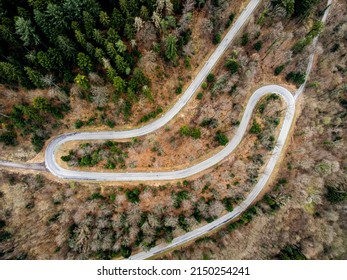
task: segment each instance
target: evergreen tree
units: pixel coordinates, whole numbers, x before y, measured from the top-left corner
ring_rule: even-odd
[[[24,47],[25,46],[33,45],[37,45],[40,43],[40,39],[38,35],[37,35],[34,27],[33,27],[30,19],[27,20],[22,17],[17,17],[15,23],[16,32],[20,37],[20,38],[23,42]]]
[[[89,56],[84,54],[85,53],[78,53],[77,58],[78,67],[82,69],[83,71],[87,72],[87,73],[92,71],[93,67],[93,64]]]
[[[167,59],[174,62],[176,60],[177,56],[177,46],[176,48],[177,39],[175,36],[170,34],[170,35],[167,36],[165,43],[166,49],[165,54]]]
[[[2,81],[5,83],[7,83],[18,82],[20,78],[21,74],[17,67],[16,67],[10,63],[4,62],[0,62],[0,81]]]
[[[67,37],[63,35],[59,35],[56,39],[56,44],[59,50],[61,50],[62,53],[65,57],[70,58],[74,58],[76,53],[76,49],[73,42]]]
[[[39,72],[29,67],[25,67],[24,69],[30,81],[38,88],[43,88],[44,86],[42,80],[42,74]]]

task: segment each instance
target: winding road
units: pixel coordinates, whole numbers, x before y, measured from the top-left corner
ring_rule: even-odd
[[[145,259],[202,236],[221,226],[237,217],[251,205],[266,185],[280,157],[294,119],[296,99],[303,93],[309,75],[313,66],[314,52],[310,56],[306,73],[307,77],[305,82],[294,95],[286,89],[277,85],[270,85],[262,87],[254,92],[248,102],[240,124],[233,138],[225,148],[210,158],[195,165],[184,169],[166,172],[133,172],[117,173],[76,171],[64,169],[56,162],[55,154],[59,146],[69,141],[84,140],[116,140],[142,136],[153,132],[168,123],[186,105],[229,46],[239,31],[262,0],[251,0],[238,19],[185,92],[175,105],[160,118],[149,124],[136,129],[120,131],[86,132],[64,134],[52,140],[47,147],[45,153],[45,167],[54,175],[64,179],[83,180],[112,181],[137,181],[174,180],[188,177],[214,166],[228,156],[240,143],[246,131],[254,109],[260,98],[267,94],[272,93],[280,95],[286,104],[286,111],[279,136],[275,147],[261,177],[251,192],[244,201],[231,212],[212,222],[176,238],[169,244],[158,245],[147,252],[143,252],[133,255],[129,259]],[[0,166],[33,170],[45,170],[43,164],[16,163],[4,161],[0,161]],[[328,5],[322,21],[326,21],[333,0],[328,0]],[[318,42],[318,37],[313,42],[314,48]]]

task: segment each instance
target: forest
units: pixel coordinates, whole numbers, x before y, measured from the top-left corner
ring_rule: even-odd
[[[206,3],[216,8],[226,1],[218,0],[209,1],[201,0],[121,0],[117,1],[79,0],[22,0],[16,1],[2,0],[0,4],[0,83],[14,90],[49,89],[55,91],[57,97],[39,96],[30,104],[23,102],[16,104],[11,108],[0,108],[0,120],[3,130],[0,136],[0,141],[8,145],[18,145],[17,134],[30,139],[35,151],[39,152],[52,132],[70,109],[69,97],[72,84],[78,85],[79,98],[96,103],[99,109],[111,102],[118,104],[123,100],[121,113],[127,120],[132,113],[132,106],[142,95],[153,101],[151,81],[137,65],[142,55],[135,35],[140,32],[147,34],[146,29],[151,27],[148,23],[155,26],[156,37],[153,44],[145,47],[154,51],[167,65],[176,67],[180,58],[184,59],[185,66],[190,67],[190,57],[187,50],[187,45],[191,38],[190,24],[195,10],[202,9]],[[287,16],[304,16],[318,0],[296,1],[292,0],[274,0],[273,5],[286,10]],[[221,39],[221,28],[217,14],[212,20],[212,33],[211,40],[217,45]],[[226,27],[230,26],[235,15],[231,14]],[[114,121],[104,120],[108,126],[113,127]],[[77,129],[84,124],[79,120],[75,125]],[[262,48],[259,41],[255,48]],[[182,91],[181,85],[176,92]]]

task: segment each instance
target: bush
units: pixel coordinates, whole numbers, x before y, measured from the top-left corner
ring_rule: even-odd
[[[291,72],[287,74],[286,79],[288,81],[294,82],[296,85],[300,85],[304,83],[306,78],[306,75],[304,73],[300,72]]]
[[[71,155],[65,155],[67,156],[63,156],[62,155],[61,160],[65,162],[69,162],[71,159]]]
[[[84,122],[80,120],[77,120],[74,125],[75,125],[76,130],[77,129],[81,128],[84,124]]]
[[[200,126],[204,127],[217,128],[218,126],[218,120],[213,118],[204,118],[200,124]]]
[[[226,61],[225,66],[231,73],[232,74],[234,74],[238,72],[239,66],[238,62],[234,59],[231,58]]]
[[[203,96],[203,93],[201,92],[199,92],[196,97],[198,100],[202,100]]]
[[[94,193],[87,199],[90,200],[102,200],[106,198],[99,193]]]
[[[226,146],[229,141],[226,135],[223,133],[219,131],[216,134],[215,139],[220,145],[225,146]]]
[[[337,187],[331,186],[327,186],[327,192],[325,196],[328,201],[332,203],[338,203],[346,200],[347,198],[347,192],[342,190]]]
[[[277,256],[277,258],[280,260],[305,260],[307,259],[305,255],[303,254],[298,246],[294,245],[287,245],[284,249],[283,248]]]
[[[248,44],[249,40],[249,33],[244,33],[241,39],[241,44],[242,46],[246,46]]]
[[[225,197],[223,200],[223,205],[224,203],[225,208],[228,212],[232,212],[234,208],[233,207],[233,200],[234,202],[233,198],[229,197]]]
[[[7,145],[15,146],[17,143],[16,139],[17,137],[16,133],[13,131],[6,131],[0,135],[0,142],[2,142],[6,145],[9,146]]]
[[[128,258],[130,257],[132,252],[131,248],[123,245],[121,247],[121,254],[123,258]]]
[[[186,221],[186,217],[182,214],[180,214],[178,219],[178,223],[181,228],[185,231],[188,232],[190,229],[190,224],[189,226],[187,219]]]
[[[206,82],[203,82],[201,85],[201,86],[203,89],[207,89],[208,86]]]
[[[180,128],[180,135],[183,136],[189,136],[195,139],[197,139],[201,138],[201,132],[199,128],[191,128],[185,125]]]
[[[6,222],[5,221],[0,219],[0,229],[5,227],[6,226]]]
[[[0,232],[0,242],[2,242],[8,240],[12,237],[11,233],[10,233],[6,231],[2,232]]]
[[[222,34],[218,33],[213,37],[213,44],[217,45],[218,44],[221,42],[221,35]]]
[[[139,123],[143,123],[148,121],[148,120],[156,118],[157,116],[163,112],[163,109],[160,107],[159,106],[156,110],[144,116],[140,119]]]
[[[37,135],[38,134],[34,134],[34,135],[31,140],[32,145],[33,145],[35,153],[36,152],[40,152],[42,149],[45,143],[45,138]]]
[[[274,71],[275,76],[278,76],[284,69],[285,68],[285,64],[283,64],[281,65],[276,67]]]
[[[256,42],[253,46],[253,47],[256,51],[260,51],[262,48],[262,40],[261,42],[260,40]]]
[[[210,82],[210,84],[215,82],[216,78],[215,80],[215,75],[211,73],[209,73],[206,79],[209,84]]]
[[[127,190],[126,193],[126,195],[129,201],[133,203],[139,203],[140,199],[139,197],[140,193],[140,190],[137,188],[136,188],[132,190]]]
[[[260,134],[262,132],[261,125],[258,123],[257,122],[255,119],[253,122],[253,124],[250,130],[250,133],[255,134]]]
[[[181,84],[176,88],[175,92],[177,95],[182,93],[183,89],[183,87]]]

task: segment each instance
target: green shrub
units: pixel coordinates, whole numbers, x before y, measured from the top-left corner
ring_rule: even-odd
[[[300,85],[304,83],[306,78],[306,75],[304,73],[300,72],[291,72],[287,74],[286,79],[288,81],[290,81],[296,84],[296,85]]]
[[[2,242],[8,240],[12,237],[11,233],[10,233],[6,231],[2,231],[4,232],[0,232],[0,242]]]
[[[182,93],[183,89],[183,87],[181,84],[176,88],[175,92],[177,95]]]
[[[219,131],[218,131],[215,136],[215,139],[220,145],[225,146],[226,146],[229,141],[226,135],[223,133]]]
[[[207,89],[208,86],[206,82],[203,82],[201,85],[201,86],[203,89]]]
[[[226,197],[223,199],[223,203],[225,207],[225,208],[228,212],[232,212],[234,208],[233,209],[233,205],[234,199],[230,197]]]
[[[222,34],[218,33],[213,37],[213,44],[217,45],[218,44],[221,42],[221,35]]]
[[[111,128],[114,128],[115,126],[115,122],[109,119],[106,120],[106,125]]]
[[[87,199],[90,200],[102,200],[106,198],[99,193],[94,193]]]
[[[126,195],[129,201],[133,203],[139,203],[140,199],[140,197],[139,199],[140,191],[138,188],[134,188],[136,189],[130,190],[129,189],[126,191]]]
[[[121,248],[121,254],[123,258],[129,258],[131,255],[132,251],[130,247],[122,245]]]
[[[254,119],[253,124],[250,130],[250,133],[255,134],[260,134],[262,131],[261,125],[255,120]]]
[[[244,33],[241,39],[241,44],[242,46],[246,46],[248,44],[249,40],[249,33]]]
[[[263,45],[262,40],[261,42],[260,40],[256,42],[253,46],[253,47],[256,51],[260,51],[262,48],[262,43]]]
[[[6,226],[6,222],[4,220],[0,219],[0,229],[5,227]]]
[[[196,97],[198,100],[202,100],[203,96],[203,93],[201,92],[199,92]]]
[[[239,66],[238,62],[234,59],[230,58],[226,61],[225,66],[228,70],[229,70],[231,74],[236,74],[238,72]]]
[[[44,146],[45,142],[45,138],[41,136],[39,136],[36,134],[34,134],[31,140],[32,145],[33,145],[35,153],[36,152],[40,152]]]
[[[0,142],[2,142],[6,145],[9,146],[7,145],[15,146],[17,144],[16,137],[17,139],[17,135],[16,132],[12,131],[4,131],[0,136]]]
[[[210,84],[214,83],[216,79],[215,80],[215,75],[211,73],[208,74],[206,79],[209,84]]]
[[[278,76],[284,69],[285,68],[285,64],[283,64],[281,65],[276,67],[274,71],[275,76]]]
[[[62,155],[61,160],[65,162],[69,162],[71,159],[71,155],[69,154],[70,155],[63,156]]]
[[[200,126],[204,127],[217,128],[218,126],[218,120],[213,118],[204,118],[200,124]]]
[[[277,256],[278,259],[283,260],[305,260],[307,259],[305,255],[301,252],[301,250],[298,246],[294,245],[287,245],[284,249],[283,248]]]
[[[157,116],[163,112],[163,109],[160,107],[159,107],[154,111],[153,111],[148,114],[144,116],[140,119],[139,123],[143,123],[148,121],[148,120],[156,118]]]
[[[84,124],[84,122],[80,120],[77,120],[74,125],[75,125],[76,130],[77,129],[81,128]]]
[[[185,125],[180,128],[180,135],[183,136],[189,136],[195,139],[197,139],[201,138],[201,132],[199,128],[191,128]]]
[[[347,198],[347,192],[342,190],[337,187],[328,185],[327,188],[327,192],[325,196],[328,201],[332,203],[338,203],[346,200]]]

